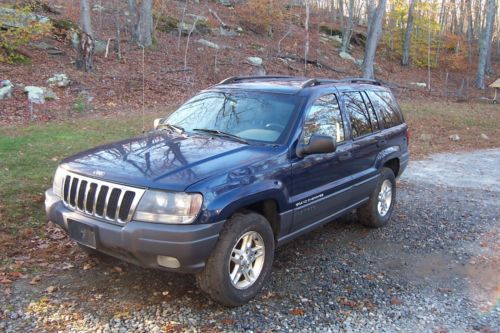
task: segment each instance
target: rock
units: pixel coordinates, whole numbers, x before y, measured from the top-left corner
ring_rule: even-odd
[[[262,58],[258,57],[247,57],[246,59],[249,64],[253,66],[261,66],[263,62]]]
[[[221,47],[217,44],[204,39],[198,39],[197,42],[198,43],[204,46],[215,49],[220,49]]]
[[[94,42],[94,54],[105,54],[106,50],[107,42],[105,41],[97,40],[97,38]]]
[[[433,139],[433,135],[432,134],[422,133],[420,136],[420,140],[427,142],[429,142]]]
[[[175,30],[171,30],[178,33],[178,29],[180,29],[182,35],[187,36],[193,27],[193,25],[196,21],[195,29],[192,32],[192,34],[206,34],[211,31],[210,27],[208,23],[208,19],[206,16],[196,15],[186,15],[186,16],[183,22],[179,22],[176,26]]]
[[[355,62],[356,60],[353,56],[346,52],[340,52],[339,55],[342,59],[349,60]]]
[[[20,28],[28,26],[35,22],[46,24],[50,22],[50,20],[48,17],[34,14],[10,8],[0,7],[0,27],[9,28]]]
[[[71,82],[71,81],[67,75],[63,73],[59,73],[61,74],[56,74],[52,77],[47,80],[47,83],[51,86],[63,87],[67,87]]]
[[[45,99],[48,100],[58,100],[59,98],[55,92],[50,88],[43,88],[44,93],[43,94]]]
[[[232,4],[230,0],[218,0],[219,3],[225,6],[230,7],[232,6]]]
[[[480,137],[485,140],[489,140],[489,138],[486,134],[482,133],[481,133]]]
[[[426,88],[427,86],[427,84],[423,82],[409,82],[409,84],[420,88]]]
[[[92,11],[97,12],[103,12],[105,9],[105,7],[99,4],[94,4],[93,8],[92,6]]]
[[[175,17],[167,15],[160,15],[157,19],[157,29],[163,32],[169,33],[170,32],[178,29],[179,19]]]
[[[460,138],[458,134],[452,134],[454,135],[450,135],[449,138],[452,141],[456,142],[460,141]]]
[[[12,92],[14,88],[14,85],[8,80],[4,80],[0,82],[0,100],[1,100],[12,97]]]
[[[28,93],[28,100],[32,103],[39,104],[43,104],[45,101],[44,92],[44,88],[39,87],[35,86],[27,86],[24,88],[24,92]]]

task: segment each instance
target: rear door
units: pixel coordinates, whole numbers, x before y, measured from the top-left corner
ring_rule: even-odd
[[[378,175],[375,167],[375,163],[378,153],[386,143],[384,139],[380,134],[380,126],[378,118],[364,91],[348,91],[342,93],[342,98],[346,115],[349,121],[352,143],[352,147],[353,163],[350,171],[353,178],[353,188],[351,191],[353,201],[358,201],[371,192],[375,185]]]
[[[399,107],[394,97],[390,91],[382,90],[367,90],[367,95],[376,112],[379,116],[381,125],[383,129],[382,135],[386,141],[385,146],[388,147],[397,147],[402,151],[407,151],[407,141],[406,134],[407,126],[404,122],[403,116]]]

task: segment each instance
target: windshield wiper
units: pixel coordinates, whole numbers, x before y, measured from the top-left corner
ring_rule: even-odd
[[[214,129],[201,129],[195,128],[197,129],[193,129],[193,131],[205,132],[206,133],[212,134],[218,136],[230,138],[235,140],[241,143],[248,144],[248,141],[236,135],[218,130]]]
[[[161,123],[163,124],[159,124],[158,127],[160,129],[163,127],[165,127],[179,134],[181,134],[185,132],[184,128],[183,128],[180,126],[167,123]]]

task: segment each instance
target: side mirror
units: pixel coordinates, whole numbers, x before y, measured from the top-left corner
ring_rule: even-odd
[[[154,129],[157,129],[159,126],[160,125],[164,122],[165,118],[158,118],[156,119],[155,119],[153,123]]]
[[[310,139],[309,144],[300,144],[297,148],[297,156],[302,157],[306,155],[314,154],[329,153],[336,151],[336,142],[334,138],[330,136],[315,134],[313,134]]]

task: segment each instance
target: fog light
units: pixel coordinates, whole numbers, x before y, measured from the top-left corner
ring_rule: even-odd
[[[178,268],[180,267],[180,263],[177,258],[172,257],[168,256],[157,256],[157,261],[159,265],[164,267],[171,268]]]

